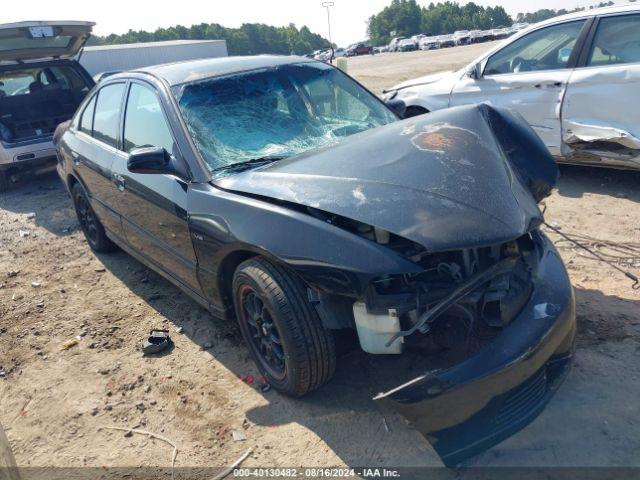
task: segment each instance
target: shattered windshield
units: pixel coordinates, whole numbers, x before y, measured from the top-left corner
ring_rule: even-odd
[[[179,104],[190,133],[209,168],[213,171],[261,159],[274,159],[288,157],[339,142],[347,136],[396,121],[396,117],[377,99],[340,71],[324,64],[301,63],[225,76],[185,85],[176,92]]]

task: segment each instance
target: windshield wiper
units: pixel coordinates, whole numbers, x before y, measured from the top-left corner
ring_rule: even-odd
[[[252,159],[240,162],[233,163],[216,168],[211,171],[213,172],[221,172],[236,171],[248,169],[264,165],[280,160],[287,158],[286,156],[277,156],[274,155],[270,156],[265,156]]]

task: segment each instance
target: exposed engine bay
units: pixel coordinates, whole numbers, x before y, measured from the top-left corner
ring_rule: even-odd
[[[379,228],[309,208],[308,213],[393,250],[424,268],[420,273],[399,275],[386,275],[373,281],[367,288],[363,299],[358,299],[353,305],[353,318],[362,350],[375,354],[400,354],[406,347],[422,350],[426,353],[438,353],[447,349],[451,361],[455,363],[478,351],[498,334],[519,312],[528,301],[533,287],[532,279],[539,260],[540,239],[537,229],[509,242],[481,247],[432,253],[416,243]]]

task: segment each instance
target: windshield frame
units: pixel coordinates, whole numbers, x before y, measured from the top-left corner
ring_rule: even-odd
[[[335,66],[314,60],[300,60],[282,65],[252,68],[221,74],[215,74],[199,77],[194,80],[170,85],[169,90],[177,112],[192,150],[200,163],[208,173],[209,182],[226,175],[222,170],[215,168],[205,159],[189,129],[189,124],[180,105],[181,98],[186,88],[193,85],[206,83],[212,81],[228,79],[254,73],[275,71],[283,67],[313,65],[321,65],[321,68],[332,69],[352,83],[374,102],[379,105],[395,119],[391,123],[401,120],[400,116],[385,103],[383,99],[376,95],[357,80]],[[315,147],[287,157],[287,159],[292,159],[323,147]],[[243,170],[229,172],[232,174],[239,173]]]

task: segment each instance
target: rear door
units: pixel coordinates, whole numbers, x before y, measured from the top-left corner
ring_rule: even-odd
[[[563,152],[572,159],[593,162],[603,161],[608,164],[640,167],[640,110],[637,103],[640,98],[640,12],[624,14],[614,14],[598,18],[593,33],[593,40],[582,56],[581,62],[572,74],[566,94],[562,111]]]
[[[152,85],[141,81],[131,81],[129,88],[123,123],[121,151],[113,165],[117,208],[120,213],[127,242],[136,250],[195,293],[202,295],[196,273],[196,260],[187,223],[187,213],[188,171],[181,155],[157,92]],[[134,149],[140,147],[162,147],[171,155],[176,169],[185,173],[181,175],[132,173],[127,168],[128,155]]]
[[[75,56],[88,39],[95,23],[91,22],[71,21],[53,21],[49,22],[37,21],[31,21],[6,24],[0,24],[0,61],[19,61],[57,58],[69,58]]]
[[[75,134],[68,142],[69,153],[74,164],[74,169],[89,194],[92,206],[105,228],[121,237],[121,228],[119,216],[115,210],[113,190],[112,167],[114,160],[120,153],[116,148],[119,138],[120,115],[126,84],[122,82],[107,84],[98,90],[85,105],[77,120],[75,128]]]
[[[457,105],[482,102],[514,109],[520,113],[541,138],[554,156],[561,153],[561,136],[560,113],[562,102],[572,70],[571,66],[577,53],[578,39],[586,36],[587,21],[583,19],[568,22],[547,26],[534,31],[510,43],[487,58],[480,78],[476,79],[465,76],[456,84],[452,92],[450,105]]]

